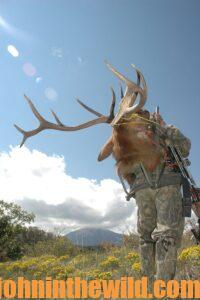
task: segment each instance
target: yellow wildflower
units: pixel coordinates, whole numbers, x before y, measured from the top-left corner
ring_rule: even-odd
[[[141,264],[138,262],[137,262],[132,265],[132,269],[135,271],[140,271],[141,269]]]
[[[107,259],[106,259],[100,263],[100,266],[101,268],[107,270],[105,269],[112,268],[110,269],[118,268],[120,266],[119,259],[113,256],[108,256]]]
[[[136,262],[139,262],[139,254],[135,252],[129,252],[127,256],[125,256],[125,260],[126,260],[132,264]]]
[[[200,245],[196,246],[194,246],[184,249],[181,253],[178,258],[181,261],[195,261],[199,262],[200,260]]]

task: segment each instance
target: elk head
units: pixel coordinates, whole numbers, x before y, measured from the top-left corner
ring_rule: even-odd
[[[114,116],[114,111],[116,99],[114,90],[111,87],[112,95],[112,100],[109,115],[104,115],[89,107],[79,100],[77,100],[81,106],[98,117],[94,119],[76,126],[68,126],[63,124],[53,110],[52,113],[56,121],[56,123],[49,122],[40,114],[30,99],[26,95],[25,97],[33,113],[39,121],[39,125],[36,129],[29,131],[25,131],[18,126],[14,125],[23,135],[23,139],[20,146],[24,144],[27,138],[31,137],[44,130],[49,129],[64,131],[74,131],[83,129],[101,123],[108,123],[113,127],[111,136],[102,149],[98,157],[98,161],[101,161],[111,155],[112,153],[116,161],[117,171],[121,175],[131,184],[132,180],[131,173],[135,164],[142,162],[148,170],[153,171],[162,158],[163,153],[161,147],[153,141],[153,134],[149,127],[150,113],[142,109],[146,103],[147,97],[147,86],[144,77],[140,71],[132,65],[136,72],[137,78],[137,84],[127,78],[106,62],[107,67],[122,81],[126,84],[126,90],[124,96],[121,88],[121,99],[118,113]]]

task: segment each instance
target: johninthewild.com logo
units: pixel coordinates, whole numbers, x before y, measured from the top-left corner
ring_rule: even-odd
[[[69,278],[66,280],[58,280],[51,277],[47,277],[41,280],[29,280],[23,277],[18,277],[16,280],[12,279],[8,279],[4,280],[0,277],[0,299],[5,298],[10,299],[14,298],[37,299],[55,298],[60,299],[68,298],[71,299],[90,298],[97,299],[101,297],[104,299],[114,298],[115,299],[138,299],[150,299],[154,298],[161,299],[164,297],[174,298],[179,296],[181,298],[187,298],[200,299],[200,280],[170,280],[166,282],[161,280],[155,280],[151,292],[149,292],[148,285],[148,277],[143,277],[140,279],[135,279],[132,277],[121,277],[120,279],[112,280],[92,280],[88,281],[77,277],[73,278]]]

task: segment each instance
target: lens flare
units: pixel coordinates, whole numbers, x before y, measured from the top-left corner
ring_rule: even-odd
[[[46,88],[44,92],[47,99],[48,98],[50,100],[56,100],[58,96],[57,92],[51,87],[47,87],[49,88]]]
[[[23,66],[23,70],[26,75],[31,77],[35,75],[36,73],[36,69],[34,65],[29,62],[25,63]]]
[[[10,54],[11,55],[16,58],[19,56],[19,52],[16,47],[12,45],[8,45],[7,48],[7,50]]]
[[[42,77],[37,77],[36,79],[36,83],[40,83],[42,81]]]
[[[55,46],[51,48],[51,52],[54,57],[61,58],[63,57],[63,49],[58,47],[55,47]]]

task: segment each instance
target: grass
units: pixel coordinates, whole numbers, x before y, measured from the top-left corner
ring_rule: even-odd
[[[73,255],[66,255],[58,256],[45,254],[37,257],[24,257],[20,260],[16,261],[11,261],[0,263],[0,277],[4,279],[11,279],[15,280],[19,277],[24,277],[29,280],[36,279],[44,279],[47,277],[51,277],[54,279],[66,280],[67,278],[80,277],[81,279],[85,279],[89,281],[95,279],[103,280],[114,279],[119,279],[122,277],[133,277],[136,279],[141,278],[140,261],[138,252],[128,247],[123,246],[121,247],[105,247],[107,249],[85,250]],[[200,269],[200,246],[191,246],[180,251],[178,259],[177,279],[199,279]]]

